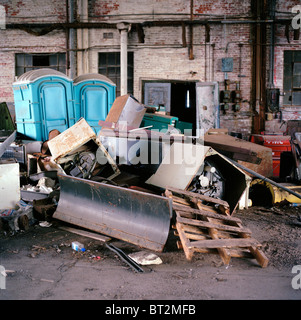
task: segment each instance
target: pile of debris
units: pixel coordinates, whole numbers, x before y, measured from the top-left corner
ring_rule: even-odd
[[[226,157],[209,146],[204,146],[203,139],[170,132],[155,132],[139,127],[147,108],[143,105],[131,109],[131,104],[127,101],[132,98],[128,95],[116,99],[105,121],[100,122],[101,129],[97,134],[83,117],[67,130],[60,132],[56,130],[50,131],[48,140],[40,143],[35,151],[26,152],[27,167],[19,172],[19,163],[14,160],[2,160],[0,167],[11,166],[14,171],[15,185],[11,172],[5,167],[6,180],[0,181],[7,189],[1,196],[11,203],[7,204],[1,199],[2,208],[0,215],[3,226],[12,230],[27,229],[32,222],[45,220],[49,221],[56,220],[134,244],[140,247],[159,252],[163,251],[172,226],[176,228],[180,240],[179,247],[183,248],[188,261],[192,258],[195,252],[218,253],[226,265],[232,257],[255,257],[263,268],[267,265],[268,260],[260,250],[260,243],[251,237],[251,231],[243,227],[241,221],[233,216],[236,207],[248,207],[248,191],[252,178],[244,171]],[[16,132],[1,145],[2,155],[15,139]],[[16,189],[12,200],[12,185]],[[240,148],[236,154],[242,154],[244,149]]]

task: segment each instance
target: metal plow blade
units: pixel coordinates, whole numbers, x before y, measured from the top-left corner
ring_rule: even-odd
[[[169,232],[172,213],[172,204],[170,199],[156,195],[88,180],[77,178],[71,176],[58,174],[60,185],[60,197],[57,209],[53,216],[54,218],[128,242],[132,243],[141,247],[160,252],[162,251],[167,240]]]

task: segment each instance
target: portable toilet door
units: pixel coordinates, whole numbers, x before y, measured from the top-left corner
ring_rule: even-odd
[[[58,71],[47,69],[39,69],[30,71],[19,77],[18,81],[14,83],[15,99],[16,122],[18,131],[35,140],[44,141],[48,140],[49,132],[54,129],[63,132],[75,123],[75,116],[72,92],[72,81],[64,74]],[[17,89],[21,90],[19,93]]]
[[[44,138],[48,139],[49,132],[55,129],[61,132],[65,131],[67,129],[75,123],[74,119],[74,115],[70,114],[73,111],[68,109],[68,93],[65,85],[60,82],[54,81],[53,83],[51,82],[47,83],[47,82],[41,84],[40,88],[40,95],[42,111],[43,112],[42,116],[43,120]]]
[[[108,114],[116,97],[116,85],[109,79],[103,75],[95,73],[88,74],[82,75],[74,79],[73,83],[75,102],[76,121],[80,119],[80,118],[84,118],[87,122],[94,130],[97,135],[101,127],[99,125],[99,121],[104,121]]]

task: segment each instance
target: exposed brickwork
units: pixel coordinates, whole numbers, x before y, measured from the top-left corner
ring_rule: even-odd
[[[285,24],[277,24],[275,28],[275,37],[274,60],[274,75],[273,79],[275,88],[279,88],[281,93],[280,100],[280,105],[282,109],[282,120],[300,120],[301,112],[298,111],[299,107],[295,107],[283,108],[283,86],[284,64],[284,50],[301,50],[301,35],[299,40],[294,40],[294,31],[290,22],[288,25],[289,30],[288,35],[289,39],[287,39],[286,28]],[[300,1],[296,0],[289,0],[287,1],[276,1],[276,11],[279,12],[280,17],[293,17],[292,8],[297,5],[300,5]],[[265,123],[265,131],[273,133],[277,133],[285,131],[286,127],[286,122],[281,121],[280,114],[272,116],[274,119]],[[270,47],[267,45],[267,73],[266,77],[267,81],[266,85],[269,86],[269,82],[270,60],[269,62]],[[268,26],[267,31],[267,41],[270,45],[270,30]],[[282,14],[285,12],[291,13],[290,15],[286,14]]]
[[[225,113],[221,112],[220,118],[221,126],[227,128],[231,131],[240,132],[247,138],[252,129],[252,89],[254,84],[252,77],[253,33],[252,24],[210,23],[210,37],[209,42],[205,43],[206,35],[205,25],[194,25],[193,30],[193,51],[194,59],[190,61],[188,47],[183,48],[182,26],[171,26],[157,27],[144,26],[144,43],[140,43],[137,33],[133,27],[128,36],[128,50],[134,51],[134,94],[138,100],[142,100],[142,80],[151,79],[165,80],[206,81],[217,81],[223,91],[225,75],[221,69],[222,58],[229,57],[233,58],[233,71],[226,74],[231,82],[230,89],[235,89],[235,83],[239,81],[242,97],[241,111],[235,112],[230,110]],[[137,23],[166,20],[173,21],[190,20],[190,1],[184,0],[88,0],[88,13],[90,22],[102,22],[115,23],[122,22]],[[24,52],[33,53],[66,52],[66,34],[64,30],[56,30],[42,36],[35,36],[24,31],[16,29],[0,30],[0,100],[13,103],[12,84],[15,78],[15,53]],[[0,5],[5,7],[7,15],[7,23],[36,22],[66,22],[66,1],[16,0],[0,0]],[[240,17],[251,19],[253,14],[251,10],[251,1],[227,0],[194,0],[193,19],[227,20],[236,19]],[[89,60],[89,72],[98,72],[98,52],[115,52],[120,50],[120,35],[118,30],[113,28],[107,29],[89,29],[89,36],[87,49]],[[283,86],[283,50],[299,50],[300,40],[293,40],[293,31],[290,26],[290,43],[288,43],[285,34],[285,25],[277,24],[276,33],[274,69],[274,85],[282,90]],[[292,7],[300,2],[295,0],[277,0],[276,12],[291,12]],[[189,47],[190,38],[190,28],[186,25],[186,42]],[[267,46],[267,77],[269,70],[269,46]],[[103,34],[107,32],[113,33],[113,38],[106,39]],[[269,44],[269,28],[266,35]]]

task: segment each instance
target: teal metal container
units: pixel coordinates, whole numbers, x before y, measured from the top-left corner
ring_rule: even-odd
[[[176,126],[175,125],[178,120],[178,118],[177,117],[165,115],[154,113],[146,113],[144,116],[140,126],[141,127],[153,126],[149,129],[152,130],[156,130],[160,131],[163,130],[163,131],[168,129],[168,125]]]
[[[17,81],[13,83],[13,88],[15,108],[17,131],[34,140],[43,141],[48,140],[49,132],[54,129],[62,132],[74,124],[75,124],[75,113],[73,97],[73,89],[72,80],[62,73],[52,69],[45,68],[29,71],[20,76]]]
[[[76,121],[83,117],[87,122],[94,130],[97,135],[101,127],[98,124],[100,120],[104,122],[108,114],[116,97],[116,85],[109,79],[103,75],[95,73],[92,73],[79,76],[73,80],[73,91],[75,103],[76,117]]]

